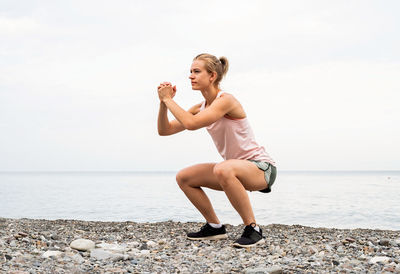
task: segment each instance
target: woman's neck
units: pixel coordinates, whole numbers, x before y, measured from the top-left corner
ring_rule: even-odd
[[[211,86],[209,89],[201,90],[201,92],[206,101],[206,105],[208,106],[214,101],[218,94],[218,92],[221,90],[217,87]]]

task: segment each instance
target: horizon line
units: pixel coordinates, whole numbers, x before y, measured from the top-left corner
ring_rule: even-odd
[[[0,173],[175,173],[180,170],[8,170],[10,171],[4,170],[0,170]],[[349,170],[342,170],[338,169],[330,170],[299,170],[283,169],[278,172],[400,172],[400,169],[387,169],[365,170],[356,169],[352,170],[348,169]]]

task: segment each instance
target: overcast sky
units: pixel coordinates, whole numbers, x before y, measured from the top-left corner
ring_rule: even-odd
[[[259,143],[264,146],[276,161],[280,170],[400,170],[400,1],[395,1],[182,1],[13,1],[1,0],[0,5],[0,171],[70,171],[74,170],[109,171],[173,171],[198,162],[222,161],[206,130],[188,131],[169,137],[158,137],[156,123],[159,103],[156,88],[161,81],[170,81],[177,85],[176,102],[186,109],[203,100],[199,91],[192,91],[188,77],[193,56],[204,52],[227,57],[231,67],[221,87],[237,97],[244,107]]]

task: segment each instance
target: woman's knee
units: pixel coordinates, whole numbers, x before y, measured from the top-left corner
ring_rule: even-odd
[[[215,165],[215,166],[213,170],[214,175],[219,179],[220,183],[223,182],[221,183],[228,181],[228,179],[233,177],[234,175],[235,177],[234,168],[229,163],[229,161],[226,161]]]
[[[176,179],[177,183],[181,189],[187,186],[190,180],[190,177],[188,173],[185,169],[181,170],[176,174]]]

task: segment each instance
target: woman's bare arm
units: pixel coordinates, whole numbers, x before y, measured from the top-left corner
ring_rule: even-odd
[[[169,121],[168,116],[168,109],[164,102],[160,102],[160,106],[158,118],[158,132],[160,136],[166,136],[178,133],[186,129],[179,121],[175,120]],[[188,112],[191,115],[198,113],[201,105],[201,103],[196,105],[195,105],[188,110]]]
[[[213,123],[235,108],[237,106],[237,102],[232,95],[228,95],[219,98],[216,100],[208,107],[204,110],[193,115],[193,114],[183,109],[171,98],[164,98],[163,101],[167,107],[175,117],[183,126],[186,129],[191,130],[195,130],[209,125]]]

